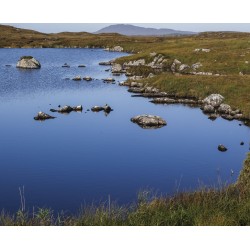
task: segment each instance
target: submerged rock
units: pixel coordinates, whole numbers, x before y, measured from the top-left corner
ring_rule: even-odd
[[[82,111],[83,107],[82,109],[82,105],[77,106],[73,107],[67,105],[57,110],[55,109],[50,109],[51,112],[67,113],[69,113],[73,111]],[[59,104],[58,108],[60,106]]]
[[[218,150],[222,152],[228,151],[227,150],[227,149],[224,145],[220,144],[218,147]]]
[[[87,67],[84,65],[82,64],[77,67],[82,68]]]
[[[35,120],[44,120],[49,119],[53,119],[56,117],[50,116],[50,115],[40,111],[41,112],[38,112],[37,116],[34,117]]]
[[[132,122],[138,124],[140,127],[145,128],[160,128],[167,125],[166,121],[161,118],[162,117],[151,115],[139,115],[132,118],[131,119]]]
[[[17,63],[16,67],[18,68],[31,69],[37,69],[41,68],[41,66],[40,62],[35,59],[34,57],[30,56],[24,56],[22,57],[21,57]]]
[[[63,65],[62,66],[62,67],[69,68],[71,66],[66,63]]]

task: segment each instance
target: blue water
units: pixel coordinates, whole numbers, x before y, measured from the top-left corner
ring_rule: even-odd
[[[25,187],[26,208],[39,207],[49,207],[56,211],[63,210],[73,212],[79,209],[81,205],[107,200],[109,196],[120,204],[125,204],[135,201],[137,192],[142,189],[152,189],[158,193],[171,194],[178,191],[193,190],[204,184],[214,186],[218,185],[219,181],[230,183],[236,180],[249,148],[250,129],[245,126],[239,126],[239,121],[227,121],[220,118],[215,121],[209,120],[199,109],[180,105],[155,105],[142,98],[132,98],[123,86],[103,83],[101,79],[112,75],[105,71],[109,66],[99,66],[98,62],[109,60],[126,54],[87,49],[0,49],[0,202],[0,210],[15,211],[20,207],[19,187]],[[167,126],[154,130],[146,130],[129,121],[131,117],[143,113],[158,115],[167,120]],[[56,119],[40,122],[33,119],[39,110],[51,114],[49,108],[55,108],[59,105],[83,105],[83,113],[73,112],[67,115],[55,113]],[[32,55],[41,62],[42,68],[38,70],[23,70],[15,68],[16,63],[22,55]],[[85,111],[95,105],[103,105],[107,103],[115,110],[107,116],[103,112],[97,113]],[[66,80],[77,75],[85,76],[89,75],[97,79],[91,82]],[[225,144],[229,150],[224,153],[217,151],[218,144]],[[117,82],[124,80],[125,76],[117,76]],[[68,63],[71,68],[62,68],[63,63]],[[78,64],[85,64],[87,68],[78,68]],[[245,142],[244,146],[240,146],[241,141]],[[5,67],[6,63],[13,66]],[[234,173],[231,177],[231,168]]]

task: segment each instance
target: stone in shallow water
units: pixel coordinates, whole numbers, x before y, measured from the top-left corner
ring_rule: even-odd
[[[50,115],[40,111],[41,112],[38,112],[37,116],[34,117],[35,120],[44,120],[49,119],[53,119],[56,117],[50,116]]]
[[[131,119],[132,122],[138,124],[140,127],[145,128],[160,128],[167,125],[166,121],[160,117],[159,116],[151,115],[147,115],[143,114],[145,115],[139,115],[132,118]]]
[[[37,69],[41,68],[41,66],[40,62],[35,59],[34,57],[30,56],[24,56],[22,57],[21,57],[17,63],[16,67],[18,68],[31,69]]]
[[[218,150],[222,152],[228,151],[227,150],[227,149],[224,145],[220,144],[218,147]]]

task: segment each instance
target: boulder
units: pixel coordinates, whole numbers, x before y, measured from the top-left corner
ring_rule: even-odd
[[[82,78],[84,79],[82,80],[88,81],[92,81],[93,80],[90,76],[86,76]]]
[[[139,115],[132,118],[131,119],[132,122],[137,124],[141,127],[146,129],[149,128],[160,128],[167,125],[166,121],[161,118],[162,117],[151,115]]]
[[[110,66],[111,64],[111,62],[109,61],[107,62],[100,62],[99,65],[106,66]]]
[[[105,109],[103,107],[99,106],[95,106],[90,109],[94,112],[104,111],[103,110]]]
[[[115,81],[115,79],[113,78],[107,78],[102,80],[104,81],[102,82],[109,83],[114,83]]]
[[[77,81],[81,81],[81,76],[76,76],[71,80]]]
[[[34,117],[35,120],[44,120],[49,119],[53,119],[56,117],[50,116],[50,115],[40,111],[41,112],[38,112],[37,116]]]
[[[134,87],[141,88],[143,87],[143,83],[135,82],[131,82],[130,85],[130,87]]]
[[[123,69],[121,64],[115,63],[113,65],[112,63],[112,68],[111,69],[112,73],[123,73]]]
[[[21,57],[17,63],[16,67],[18,68],[31,69],[37,69],[41,68],[41,66],[40,62],[35,59],[34,57],[30,56],[24,56],[22,57]]]
[[[230,106],[230,105],[225,104],[221,104],[218,109],[218,113],[223,114],[230,114],[232,111],[231,107]]]
[[[220,144],[218,147],[218,150],[222,152],[228,151],[227,150],[227,149],[224,145]]]
[[[203,100],[203,103],[208,105],[212,105],[214,107],[219,107],[222,102],[223,102],[224,98],[222,95],[218,94],[212,94],[210,95]]]
[[[51,112],[67,113],[69,113],[73,111],[82,111],[83,107],[82,109],[82,105],[77,106],[73,107],[67,105],[57,110],[55,109],[50,109]]]
[[[179,71],[182,72],[183,72],[189,69],[191,67],[189,65],[185,64],[181,64],[179,67]]]
[[[206,113],[214,113],[215,111],[215,110],[214,106],[210,105],[205,105],[203,108],[203,112]]]

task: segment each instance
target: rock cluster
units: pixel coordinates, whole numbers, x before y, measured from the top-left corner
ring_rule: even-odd
[[[59,109],[50,109],[51,112],[65,113],[69,113],[73,111],[82,111],[83,107],[82,109],[82,105],[77,106],[73,107],[67,105]]]
[[[109,113],[114,110],[107,104],[104,105],[106,106],[101,107],[103,106],[95,106],[90,109],[94,112],[98,112],[103,111],[106,113]]]

